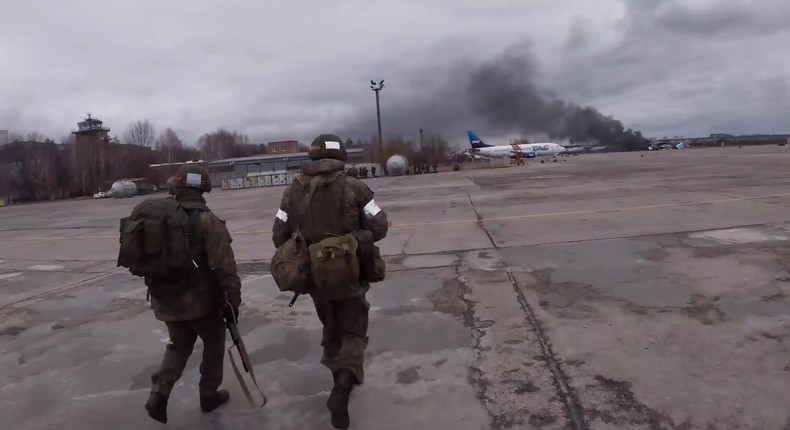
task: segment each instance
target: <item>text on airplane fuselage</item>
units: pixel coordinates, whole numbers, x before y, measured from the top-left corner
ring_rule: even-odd
[[[547,144],[545,145],[536,145],[528,146],[522,149],[522,151],[534,152],[541,151],[548,151],[551,149],[551,145]],[[511,149],[506,149],[509,150]]]

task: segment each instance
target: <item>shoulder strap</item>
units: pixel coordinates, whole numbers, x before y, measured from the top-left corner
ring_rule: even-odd
[[[343,221],[346,208],[346,196],[348,185],[346,181],[347,177],[344,173],[336,179],[341,182],[340,183],[341,194],[340,199],[338,206],[338,212],[337,216],[333,221],[333,226],[338,232],[342,232],[342,227]]]
[[[184,207],[188,217],[188,252],[191,260],[189,263],[196,265],[197,252],[198,248],[197,239],[199,220],[200,213],[209,211],[204,208],[192,208]]]
[[[315,176],[311,179],[309,192],[305,196],[302,203],[298,209],[298,217],[296,225],[296,229],[299,230],[302,221],[309,205],[311,201],[315,191],[320,180],[320,176]]]

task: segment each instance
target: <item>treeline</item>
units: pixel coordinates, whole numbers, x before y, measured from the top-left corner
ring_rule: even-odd
[[[376,134],[366,141],[360,140],[354,141],[347,139],[344,145],[348,148],[364,148],[370,155],[372,162],[384,163],[391,156],[397,154],[405,156],[412,164],[426,164],[435,162],[440,163],[447,161],[447,156],[449,149],[449,142],[440,134],[425,132],[423,135],[422,144],[417,140],[406,139],[400,135],[383,139],[383,153],[377,144],[378,140]]]
[[[169,128],[158,134],[151,123],[147,120],[131,123],[122,137],[106,135],[99,139],[82,139],[78,142],[73,133],[63,137],[59,143],[37,132],[10,135],[10,143],[0,147],[0,199],[13,202],[89,196],[100,190],[106,190],[118,179],[146,178],[150,175],[150,164],[182,162],[192,160],[205,160],[210,161],[225,158],[250,156],[266,153],[266,144],[252,144],[248,137],[235,131],[220,129],[202,135],[195,146],[185,144],[175,131]]]

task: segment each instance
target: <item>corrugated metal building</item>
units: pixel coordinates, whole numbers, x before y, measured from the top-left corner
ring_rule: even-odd
[[[251,174],[268,173],[275,173],[298,172],[304,162],[309,161],[308,152],[301,152],[297,153],[262,155],[218,160],[209,162],[208,164],[213,176],[218,182],[224,179],[243,178]],[[351,164],[363,163],[366,162],[366,155],[364,149],[360,148],[351,148],[347,150],[348,159],[346,163]]]
[[[218,185],[222,184],[223,189],[252,188],[256,187],[286,185],[291,183],[294,177],[300,173],[301,166],[310,160],[306,151],[298,153],[264,155],[218,160],[207,163],[212,175],[212,183]],[[370,166],[368,154],[363,148],[348,148],[347,153],[347,166]]]

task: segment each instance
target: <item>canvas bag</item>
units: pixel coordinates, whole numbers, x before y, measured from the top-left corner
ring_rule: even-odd
[[[297,228],[290,238],[276,250],[271,261],[270,268],[272,276],[280,291],[288,291],[300,294],[307,294],[312,286],[312,279],[310,267],[310,257],[307,244],[301,234],[299,226],[320,179],[319,177],[314,177],[311,181],[309,192],[304,198],[298,210]]]
[[[323,297],[334,299],[341,299],[346,297],[351,287],[358,285],[360,278],[360,266],[357,254],[358,242],[352,233],[343,235],[331,235],[314,244],[308,246],[310,257],[310,266],[314,284],[318,293]]]
[[[380,254],[380,248],[374,244],[372,232],[368,230],[359,230],[354,233],[357,240],[361,266],[360,269],[362,280],[371,283],[380,282],[385,279],[386,265]],[[365,216],[364,213],[359,216]]]

